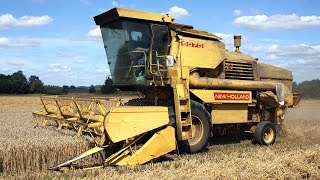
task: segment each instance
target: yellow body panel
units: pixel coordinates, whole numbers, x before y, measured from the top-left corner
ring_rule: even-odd
[[[168,109],[167,107],[153,106],[124,106],[120,107],[113,107],[110,112],[104,124],[106,131],[110,138],[114,142],[118,142],[130,138],[163,126],[169,123]]]
[[[212,105],[212,109],[213,109],[211,113],[212,121],[213,124],[219,124],[238,123],[243,123],[248,121],[248,108],[247,104],[215,104],[217,105]]]
[[[191,89],[190,91],[204,102],[207,103],[252,103],[252,95],[251,91],[237,91],[217,90],[207,90]]]
[[[145,12],[141,11],[133,10],[118,8],[114,8],[104,13],[94,17],[95,20],[97,25],[101,25],[107,22],[108,22],[112,21],[116,19],[123,18],[137,19],[151,21],[161,22],[172,23],[174,18],[171,16],[167,14],[158,14],[150,12]]]
[[[94,154],[103,150],[108,151],[109,146],[108,145],[100,147],[95,147],[71,159],[53,167],[49,168],[49,170],[55,170],[64,171],[76,168],[90,169],[103,168],[106,164],[111,165],[132,165],[143,164],[148,162],[170,152],[176,149],[176,145],[175,130],[172,126],[168,126],[156,133],[144,144],[137,150],[134,150],[138,147],[134,144],[144,136],[143,134],[132,138],[120,149],[116,152],[111,155],[104,160],[105,164],[101,165],[90,167],[77,166],[74,162],[79,160],[87,156]]]
[[[128,17],[136,19],[140,19],[147,20],[163,22],[173,22],[173,17],[169,15],[165,14],[158,14],[150,12],[145,12],[133,10],[124,9],[120,8],[117,8],[118,13],[120,17]]]
[[[148,141],[138,150],[131,155],[127,156],[116,163],[114,164],[119,165],[130,165],[143,164],[159,157],[172,151],[176,148],[175,130],[173,127],[169,126],[164,129],[154,134],[149,141]]]
[[[197,38],[193,38],[184,36],[178,36],[180,37],[179,41],[172,41],[172,46],[171,51],[170,53],[179,56],[178,61],[180,57],[180,62],[177,62],[183,66],[191,68],[189,69],[196,68],[208,68],[212,69],[218,66],[225,58],[225,45],[219,41],[215,41]]]

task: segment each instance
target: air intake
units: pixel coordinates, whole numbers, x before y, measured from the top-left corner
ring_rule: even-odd
[[[229,61],[225,61],[225,79],[231,79],[248,80],[254,80],[254,75],[253,70],[252,63],[248,62],[243,62]]]

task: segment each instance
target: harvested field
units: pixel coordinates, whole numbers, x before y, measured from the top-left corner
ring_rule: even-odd
[[[55,164],[58,159],[62,160],[67,157],[72,157],[74,153],[79,153],[87,148],[88,144],[84,139],[75,138],[67,131],[58,131],[52,127],[39,128],[41,127],[34,128],[32,116],[30,113],[35,107],[37,103],[37,97],[23,97],[19,96],[15,97],[5,96],[0,98],[0,115],[1,113],[0,122],[1,124],[0,129],[1,133],[0,138],[0,161],[2,165],[0,167],[0,172],[7,174],[9,174],[26,171],[35,171],[48,169],[46,164]]]
[[[63,173],[46,171],[47,168],[85,151],[90,145],[86,138],[74,138],[75,133],[67,130],[60,131],[52,127],[33,127],[31,113],[39,98],[30,96],[0,96],[0,179],[110,179],[186,179],[236,179],[264,179],[269,178],[276,179],[299,179],[303,178],[320,179],[320,101],[302,101],[297,109],[289,109],[287,114],[285,128],[275,145],[269,147],[254,145],[249,138],[242,136],[214,137],[207,151],[199,154],[185,155],[169,154],[154,163],[143,165],[127,167],[109,167],[102,169],[86,171],[82,170],[72,171]]]

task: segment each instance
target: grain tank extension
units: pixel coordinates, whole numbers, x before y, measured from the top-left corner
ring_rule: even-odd
[[[245,131],[253,134],[256,141],[264,145],[272,145],[276,139],[277,130],[284,121],[286,109],[298,105],[301,96],[292,93],[292,74],[290,70],[256,62],[255,58],[241,53],[241,35],[234,35],[235,51],[227,51],[219,36],[203,31],[195,30],[191,25],[175,24],[172,16],[124,9],[115,8],[93,18],[100,27],[104,45],[112,78],[115,86],[119,89],[125,91],[140,91],[144,96],[138,99],[131,100],[125,104],[118,100],[113,100],[113,106],[107,109],[106,104],[112,100],[101,99],[85,99],[74,98],[63,104],[60,97],[42,97],[44,109],[33,114],[39,119],[56,121],[60,128],[67,127],[76,129],[80,136],[84,130],[100,138],[96,147],[71,160],[51,168],[53,170],[61,170],[70,168],[73,162],[86,156],[98,152],[104,152],[103,163],[96,167],[102,167],[106,165],[125,165],[144,164],[178,148],[179,152],[192,153],[200,152],[205,149],[211,136],[222,135],[232,131]],[[118,147],[113,152],[108,151],[109,147]]]

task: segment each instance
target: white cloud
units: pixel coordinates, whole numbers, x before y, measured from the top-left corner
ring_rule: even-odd
[[[226,49],[233,51],[234,51],[234,35],[236,34],[220,33],[216,32],[218,33],[211,33],[218,36],[222,38],[221,42],[225,43],[226,47]],[[246,36],[242,36],[241,41],[241,46],[240,51],[245,50],[245,51],[250,53],[254,53],[261,50],[261,47],[255,46],[251,43],[249,41],[247,37]]]
[[[233,13],[234,16],[238,17],[242,15],[242,11],[238,9],[235,9]]]
[[[281,46],[275,45],[271,46],[268,51],[269,54],[274,54],[278,56],[282,56],[300,58],[312,57],[315,58],[320,58],[320,45],[312,46],[313,45],[299,44],[297,45]]]
[[[250,54],[257,53],[265,52],[266,50],[267,49],[263,46],[251,43],[246,43],[242,45],[244,46],[243,47],[242,50],[246,53]]]
[[[190,15],[188,11],[185,9],[177,6],[173,6],[173,8],[172,6],[166,14],[170,14],[171,15],[175,17],[173,18],[180,19],[181,19],[185,17]]]
[[[233,37],[234,35],[233,34],[219,33],[211,33],[218,36],[222,38],[222,42],[223,42],[228,45],[233,45]]]
[[[309,59],[299,59],[295,62],[297,62],[297,64],[302,65],[306,65],[313,62],[313,60]]]
[[[295,81],[301,81],[311,79],[320,78],[320,73],[319,75],[320,67],[320,44],[316,45],[302,44],[282,45],[273,41],[270,43],[266,43],[265,41],[261,44],[255,41],[253,41],[244,36],[242,46],[240,49],[241,53],[252,55],[250,56],[259,58],[259,62],[265,63],[280,67],[286,68],[292,70],[294,77]],[[224,41],[228,49],[232,51],[234,50],[233,43],[233,34],[219,33],[212,33],[223,38],[223,43]],[[280,39],[279,42],[283,42]],[[276,44],[270,44],[274,42]],[[304,72],[308,72],[307,74]]]
[[[70,72],[71,70],[68,66],[59,64],[55,63],[57,64],[49,64],[48,69],[49,67],[48,72]]]
[[[121,5],[115,1],[112,1],[112,6],[117,7],[119,7]]]
[[[29,39],[10,39],[6,37],[0,37],[0,48],[30,48],[39,47],[40,45],[40,43],[36,41]]]
[[[52,78],[53,79],[58,79],[58,82],[59,80],[61,84],[65,84],[69,82],[74,82],[75,79],[79,78],[79,79],[83,78],[84,74],[83,75],[82,70],[78,70],[83,68],[77,67],[78,69],[77,71],[73,71],[68,65],[63,65],[59,63],[52,63],[54,64],[50,64],[46,67],[48,67],[47,73],[48,77]]]
[[[7,50],[7,44],[4,48],[0,48],[0,72],[8,74],[12,74],[18,70],[23,70],[26,76],[35,75],[39,76],[42,81],[46,84],[57,85],[62,85],[66,84],[69,85],[73,84],[77,86],[95,84],[103,84],[106,76],[111,73],[107,70],[104,74],[98,67],[102,69],[108,67],[105,52],[103,48],[103,43],[90,40],[89,42],[85,32],[81,38],[86,40],[79,41],[71,41],[69,37],[46,37],[37,38],[17,37],[5,37],[11,42],[24,42],[26,41],[37,42],[41,45],[37,48],[27,49],[15,48]],[[89,74],[94,72],[94,76],[88,76]],[[95,70],[98,70],[98,74],[95,74]]]
[[[263,59],[270,61],[275,61],[280,59],[277,55],[273,54],[269,54]]]
[[[42,26],[48,24],[53,21],[53,17],[52,19],[51,17],[46,15],[44,16],[23,16],[17,19],[11,14],[2,14],[4,15],[0,15],[0,29],[8,29],[18,27],[31,27]]]
[[[76,58],[75,57],[75,62],[79,64],[81,64],[85,63],[85,60],[84,60],[80,57]]]
[[[80,2],[86,5],[91,5],[91,1],[89,0],[80,0]]]
[[[107,11],[109,9],[105,8],[98,8],[98,12],[101,13],[103,13]]]
[[[19,67],[23,66],[25,64],[23,60],[21,59],[9,59],[11,60],[7,60],[6,63],[7,64]]]
[[[280,45],[273,45],[268,48],[265,53],[261,58],[262,62],[270,64],[277,65],[281,67],[287,68],[292,70],[296,80],[300,81],[310,79],[320,78],[319,69],[320,71],[320,45],[292,44],[294,45],[288,45],[284,46]],[[304,72],[308,72],[307,74]]]
[[[310,28],[320,28],[320,16],[299,16],[295,14],[279,14],[268,16],[263,14],[263,15],[248,16],[244,16],[238,17],[233,21],[233,24],[238,27],[244,28],[249,30],[258,31],[279,30],[298,30]]]
[[[309,80],[319,78],[320,80],[320,73],[319,75],[320,69],[320,44],[317,45],[299,44],[284,45],[278,44],[267,44],[263,43],[263,45],[254,43],[256,44],[252,44],[252,47],[257,47],[257,52],[251,51],[246,47],[242,48],[244,53],[250,52],[248,53],[254,57],[258,57],[260,62],[280,67],[292,70],[293,75],[294,77],[294,81],[300,82],[305,80]]]
[[[126,7],[130,9],[135,9],[135,4],[122,4],[114,0],[111,2],[111,3],[113,7],[123,8]],[[105,12],[104,10],[103,12]]]
[[[270,43],[278,43],[283,42],[283,40],[271,38],[265,38],[261,39],[263,42]]]
[[[109,73],[109,70],[105,69],[107,68],[96,67],[95,71],[93,73],[97,74],[106,75]]]
[[[90,29],[91,30],[87,33],[87,37],[90,39],[95,40],[101,40],[102,37],[100,27],[98,26],[95,27]]]
[[[58,50],[56,54],[57,58],[62,59],[71,60],[76,63],[79,64],[81,64],[85,63],[84,57],[69,49],[65,49],[61,50]]]

